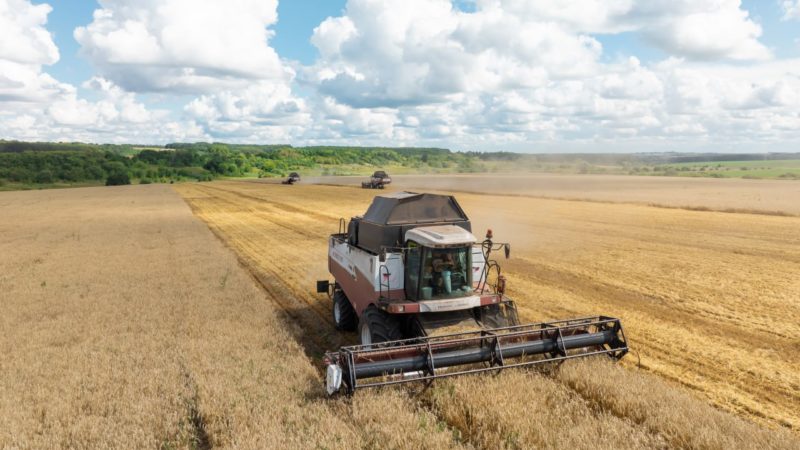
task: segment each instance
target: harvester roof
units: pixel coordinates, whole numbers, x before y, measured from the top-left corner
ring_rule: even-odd
[[[471,232],[470,221],[453,196],[410,192],[397,192],[386,195],[376,196],[363,217],[354,217],[348,226],[348,238],[351,244],[376,254],[384,249],[403,245],[406,231],[425,225],[455,225]]]
[[[470,245],[476,242],[475,236],[470,232],[461,227],[452,225],[438,225],[436,226],[417,227],[407,231],[405,236],[406,240],[412,240],[426,247],[449,247],[463,245]]]
[[[399,192],[375,197],[371,205],[363,217],[364,221],[382,225],[392,225],[467,221],[469,220],[453,196],[423,193],[403,192]]]

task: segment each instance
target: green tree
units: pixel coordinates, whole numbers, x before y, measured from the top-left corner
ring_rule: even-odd
[[[131,184],[129,175],[126,167],[122,163],[118,162],[113,162],[109,164],[107,171],[108,173],[106,180],[106,186],[125,185]]]
[[[37,183],[41,183],[42,184],[47,183],[51,183],[55,180],[53,178],[53,174],[50,170],[46,169],[38,172],[33,180]]]
[[[125,172],[113,172],[108,175],[106,182],[106,186],[125,185],[131,184],[129,175]]]

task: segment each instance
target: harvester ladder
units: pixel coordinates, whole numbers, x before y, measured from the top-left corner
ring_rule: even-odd
[[[390,290],[390,280],[391,274],[388,268],[384,263],[379,268],[379,298],[389,300]],[[384,287],[387,293],[384,296]]]

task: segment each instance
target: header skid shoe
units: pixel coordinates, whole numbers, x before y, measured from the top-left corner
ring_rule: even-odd
[[[342,390],[350,395],[358,388],[373,387],[500,370],[512,367],[522,367],[595,355],[605,354],[616,359],[622,358],[628,350],[620,319],[602,316],[530,324],[457,333],[441,336],[423,337],[375,344],[343,347],[337,352],[330,352],[325,355],[327,391],[331,395]]]

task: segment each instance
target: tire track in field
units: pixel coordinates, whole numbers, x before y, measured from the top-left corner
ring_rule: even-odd
[[[644,362],[648,369],[696,390],[725,408],[772,423],[781,422],[798,398],[790,393],[798,383],[793,373],[783,370],[799,349],[785,323],[769,323],[759,315],[759,302],[734,302],[736,318],[713,306],[714,296],[708,299],[710,308],[703,304],[701,288],[708,288],[705,284],[672,286],[669,279],[652,279],[653,288],[647,288],[634,278],[624,282],[624,273],[617,278],[605,272],[626,265],[597,266],[578,264],[562,267],[523,256],[512,261],[508,273],[523,284],[531,283],[520,297],[522,309],[537,312],[551,311],[553,318],[575,313],[581,315],[605,303],[604,312],[617,311],[636,322],[637,342],[639,348],[655,357]],[[715,222],[710,216],[702,214],[666,213],[650,226],[651,218],[642,223],[643,207],[622,210],[623,218],[595,214],[596,205],[575,205],[576,211],[559,218],[557,222],[544,221],[548,228],[543,232],[561,239],[573,240],[588,228],[592,229],[591,245],[623,250],[642,246],[663,264],[701,261],[704,266],[730,269],[730,250],[734,248],[736,258],[758,248],[761,241],[766,241],[771,252],[778,233],[790,225],[787,218],[744,218],[766,225],[748,234],[738,228]],[[306,215],[324,209],[333,202],[344,210],[375,195],[355,189],[346,196],[315,187],[297,187],[293,189],[259,189],[252,185],[240,187],[249,192],[248,196],[266,205],[291,204],[292,209]],[[795,255],[790,244],[768,259],[762,251],[745,260],[760,267],[779,257]],[[768,343],[771,353],[765,362],[754,367],[746,363],[752,352],[760,352],[759,343]],[[547,287],[559,294],[559,301],[536,305],[541,287]],[[665,226],[667,232],[689,230],[693,236],[669,244],[662,231]],[[485,212],[481,203],[472,206],[478,216]],[[770,305],[781,297],[767,297],[762,300]],[[328,229],[318,228],[319,239],[327,235]],[[236,190],[239,186],[227,184],[223,190]],[[777,273],[774,282],[780,281],[785,274]],[[728,364],[739,362],[725,370],[720,363]],[[666,298],[661,297],[661,288],[667,288]],[[466,197],[465,203],[476,202],[474,198]],[[340,201],[348,195],[353,202]],[[671,337],[681,333],[681,340]],[[540,227],[541,221],[533,221]]]
[[[328,299],[319,296],[309,295],[310,288],[314,286],[314,278],[307,268],[320,258],[326,258],[327,253],[326,246],[329,230],[317,222],[311,221],[301,213],[286,214],[281,208],[282,204],[261,200],[242,200],[234,193],[223,191],[214,197],[217,201],[225,202],[228,211],[236,211],[231,217],[237,224],[236,229],[245,230],[250,238],[244,240],[249,244],[243,248],[251,259],[253,268],[266,268],[276,278],[284,281],[283,285],[296,298],[301,300],[314,310],[325,320],[332,324],[332,320],[329,316]],[[298,234],[305,236],[306,240],[298,239]],[[327,272],[319,275],[327,277]],[[268,242],[269,246],[262,245]]]
[[[309,357],[318,362],[325,351],[335,349],[343,345],[357,344],[355,334],[335,331],[332,319],[328,314],[321,313],[317,308],[313,308],[313,315],[305,308],[310,302],[300,302],[293,296],[285,295],[292,290],[282,277],[283,272],[277,272],[275,266],[265,265],[264,260],[257,260],[246,254],[242,255],[241,246],[235,246],[233,250],[248,271],[287,315],[291,319],[301,322],[301,327],[295,326],[295,337],[306,350]],[[206,221],[218,237],[230,247],[230,239],[239,241],[241,237],[228,230],[222,230],[218,225],[221,221],[211,220],[208,213],[193,205],[193,211]],[[227,225],[234,223],[233,228],[254,230],[255,226],[248,221],[235,218],[231,213],[218,210],[211,213],[228,219]],[[274,215],[260,214],[256,213],[261,221],[271,223],[275,222]],[[240,202],[230,199],[224,201],[229,208],[241,209]],[[297,333],[297,327],[306,330],[325,329],[320,333]],[[419,406],[438,417],[443,423],[447,423],[432,410],[421,403]],[[219,189],[216,191],[235,196],[235,192]],[[272,203],[263,199],[250,196],[259,202]],[[261,274],[262,267],[269,272],[269,277]],[[327,324],[321,328],[317,319],[321,319]],[[414,395],[411,390],[406,390],[411,400]],[[263,233],[261,239],[269,239],[268,233]],[[321,376],[323,375],[321,366],[316,364]],[[297,313],[298,309],[306,309],[301,315]],[[198,190],[208,193],[203,185]],[[290,229],[286,224],[280,224],[281,228]],[[213,200],[223,200],[218,196],[213,196]],[[248,207],[248,214],[253,213]],[[288,301],[291,297],[295,301]]]
[[[269,269],[267,279],[296,294],[298,301],[306,302],[313,312],[306,321],[312,327],[319,327],[319,318],[327,319],[329,302],[311,294],[313,276],[292,273],[319,262],[326,253],[326,241],[333,225],[334,216],[316,213],[334,208],[351,213],[356,206],[372,197],[355,190],[345,202],[339,192],[330,193],[317,187],[274,188],[258,189],[253,182],[249,186],[226,183],[202,191],[230,216],[229,221],[238,220],[233,237],[253,239],[256,248],[243,250],[234,245],[237,252],[247,251],[256,255],[244,263],[250,270]],[[520,283],[522,313],[546,313],[556,317],[586,314],[586,300],[598,296],[602,303],[624,311],[631,302],[647,313],[646,305],[639,305],[647,291],[638,291],[636,286],[598,283],[595,273],[584,273],[582,269],[538,264],[539,260],[523,257],[507,272]],[[713,358],[686,358],[676,352],[674,342],[663,339],[678,325],[660,322],[655,331],[645,328],[633,343],[645,342],[645,349],[657,356],[648,368],[663,377],[694,388],[706,394],[720,393],[726,389],[717,385],[697,384],[686,374],[696,374],[699,367],[711,368]],[[455,429],[474,445],[489,448],[470,427],[459,421],[458,412],[430,402],[425,395],[414,394],[415,389],[407,389],[408,396],[417,406],[439,418],[449,428]],[[503,408],[490,407],[474,425],[494,429],[492,424],[505,414]],[[275,261],[261,257],[266,244],[275,248],[275,254],[287,253],[300,246],[295,259]],[[735,404],[722,405],[751,417],[759,417],[759,412],[748,405]],[[478,383],[493,391],[508,388],[495,382],[493,377],[480,377]],[[470,414],[475,404],[467,394],[465,398],[454,398],[463,406],[465,414]],[[594,405],[591,391],[582,390],[572,394]],[[558,294],[548,303],[537,305],[537,298],[546,298],[542,291]],[[654,382],[653,388],[668,392],[677,388]],[[638,373],[626,371],[625,377],[633,381],[642,377]],[[461,382],[436,384],[444,387],[470,385]],[[538,382],[535,373],[523,373],[533,384]],[[221,238],[227,241],[232,239],[231,233],[223,229]],[[321,337],[317,342],[317,346],[333,348]],[[564,281],[560,275],[566,269],[571,281]],[[522,275],[530,270],[538,276],[527,278]],[[639,408],[631,414],[649,416]],[[637,314],[640,322],[651,316]],[[678,422],[669,422],[664,425],[666,430]],[[247,191],[243,197],[238,194],[238,188]],[[769,404],[768,398],[756,406]],[[625,294],[616,299],[617,290]],[[701,431],[719,433],[719,429]],[[707,405],[698,400],[698,407]],[[637,229],[636,236],[645,231]],[[329,276],[324,271],[320,278]],[[304,231],[299,237],[297,229]],[[726,381],[722,376],[720,385]]]
[[[249,244],[241,241],[244,235],[240,230],[259,230],[256,241],[286,240],[291,236],[278,236],[254,226],[254,222],[265,223],[275,222],[276,210],[269,214],[260,214],[244,201],[238,199],[236,193],[224,190],[206,190],[204,185],[198,189],[213,197],[207,201],[225,204],[207,215],[199,215],[215,227],[222,226],[220,238],[225,242],[235,241],[241,244],[233,246],[237,254],[245,253],[244,265],[275,299],[278,306],[287,311],[289,317],[300,320],[304,329],[319,329],[319,320],[315,323],[312,316],[298,317],[292,310],[293,305],[287,303],[281,293],[290,289],[286,280],[280,276],[285,273],[275,271],[275,267],[264,260],[253,258],[248,250]],[[305,334],[299,334],[295,336],[307,350],[307,354],[318,361],[326,345],[334,350],[339,344],[334,345],[335,340],[324,337],[310,337]],[[458,424],[451,418],[446,417],[430,404],[417,401],[414,388],[400,389],[407,394],[409,399],[436,417],[449,428],[458,429],[460,435],[470,436],[471,431]],[[332,322],[316,310],[317,318],[327,319],[324,329],[333,330]],[[258,221],[246,221],[240,218],[245,212],[250,218],[257,217]],[[260,276],[261,269],[268,271],[271,276]],[[274,203],[259,198],[258,201],[265,204]],[[351,335],[352,342],[345,342],[354,345],[355,337]],[[294,222],[294,226],[302,226],[299,222]],[[320,242],[327,242],[321,235]],[[283,224],[282,229],[291,229]],[[337,332],[337,336],[344,336]],[[218,217],[211,218],[212,214]],[[318,364],[321,376],[321,368]]]
[[[626,311],[623,323],[636,324],[639,328],[628,326],[626,331],[639,330],[634,343],[637,350],[650,356],[644,361],[646,368],[692,389],[727,409],[779,423],[800,401],[800,391],[791,388],[797,378],[791,374],[776,375],[786,364],[791,365],[791,359],[797,353],[796,344],[776,338],[773,334],[744,330],[729,323],[715,321],[662,305],[657,301],[640,301],[642,293],[600,283],[563,270],[534,262],[522,257],[515,260],[514,269],[507,272],[512,286],[534,292],[544,286],[566,294],[556,305],[537,307],[522,306],[522,310],[530,314],[531,310],[553,315],[585,313],[584,301],[574,299],[592,299],[592,308],[607,311]],[[749,367],[746,363],[752,354],[758,350],[757,344],[768,341],[781,357],[768,366]],[[739,366],[720,368],[720,360],[741,362]]]
[[[256,246],[255,241],[269,241],[272,234],[262,231],[252,223],[241,218],[242,207],[238,202],[222,199],[197,185],[195,189],[209,196],[201,200],[205,203],[224,203],[224,207],[200,206],[190,196],[184,195],[193,212],[207,223],[214,234],[227,246],[232,249],[245,269],[266,292],[286,316],[287,327],[312,360],[322,379],[324,375],[319,363],[325,351],[337,348],[344,345],[354,345],[356,339],[353,333],[345,334],[334,330],[332,318],[314,308],[308,308],[312,304],[306,300],[305,295],[295,296],[293,290],[283,276],[286,272],[278,270],[278,266],[253,257],[251,252],[245,251],[252,246]],[[435,417],[449,430],[453,427],[420,402],[414,402],[417,408]],[[276,224],[264,214],[256,214],[261,221],[271,223],[285,230],[291,229],[285,224]],[[249,240],[243,239],[243,233],[236,233],[237,229],[247,231],[260,238]],[[323,319],[325,325],[320,328],[319,319]],[[247,207],[248,217],[253,212]],[[219,190],[235,196],[233,192]],[[413,397],[409,395],[407,400],[414,401]],[[299,301],[297,297],[302,298],[306,301]],[[232,242],[240,243],[244,245],[236,245]],[[450,431],[451,437],[456,434]],[[290,237],[283,235],[283,239]]]
[[[307,355],[315,361],[319,361],[329,345],[341,345],[345,343],[341,333],[334,333],[331,318],[320,312],[319,307],[306,299],[303,292],[298,292],[284,281],[287,274],[287,266],[272,262],[281,249],[271,248],[264,248],[258,243],[275,241],[276,235],[285,241],[286,236],[279,235],[280,231],[265,227],[257,227],[254,221],[244,220],[240,217],[245,213],[249,215],[252,211],[244,210],[237,203],[212,195],[204,201],[210,205],[199,207],[189,199],[193,212],[204,220],[223,243],[234,251],[241,263],[263,289],[269,293],[271,298],[287,316],[290,327],[296,338],[306,350]],[[258,214],[262,222],[271,223],[263,214]],[[267,258],[258,258],[265,250],[269,253]],[[320,319],[331,326],[319,327]],[[196,189],[207,194],[204,186]]]
[[[682,311],[670,306],[657,296],[622,286],[605,283],[589,278],[585,275],[553,264],[548,264],[523,257],[515,258],[512,273],[539,283],[562,289],[582,298],[600,298],[614,306],[624,306],[626,310],[632,310],[643,315],[666,317],[677,323],[690,324],[694,327],[706,331],[705,337],[723,339],[728,342],[735,341],[742,346],[747,346],[754,342],[769,340],[772,347],[783,353],[790,353],[798,350],[793,337],[772,329],[747,329],[728,323],[724,323],[705,311]]]
[[[216,198],[225,200],[233,207],[238,207],[244,210],[246,205],[255,201],[263,204],[260,206],[267,206],[271,209],[270,213],[265,213],[262,209],[258,209],[251,205],[247,205],[247,213],[253,215],[257,216],[265,221],[288,230],[294,234],[299,234],[311,238],[317,238],[318,236],[308,232],[303,228],[298,228],[289,224],[283,223],[274,219],[275,212],[284,213],[284,211],[273,211],[276,209],[284,209],[274,207],[275,203],[271,202],[251,196],[242,195],[225,189],[208,187],[203,186],[204,189],[213,189],[219,192]],[[241,198],[249,199],[249,202],[242,202]],[[280,217],[279,213],[276,217]]]
[[[259,283],[287,313],[288,317],[301,323],[306,332],[297,334],[296,338],[307,350],[307,354],[317,361],[325,349],[332,349],[343,343],[354,344],[355,336],[344,336],[337,332],[306,333],[311,330],[320,329],[317,318],[322,318],[327,324],[324,328],[333,331],[332,320],[315,306],[318,302],[308,296],[307,291],[297,292],[292,286],[303,280],[288,280],[282,266],[258,257],[258,242],[294,242],[297,238],[293,232],[295,227],[307,227],[304,236],[313,236],[320,242],[327,242],[328,229],[315,221],[294,217],[285,217],[281,215],[285,203],[249,195],[240,197],[237,192],[219,188],[209,189],[205,185],[196,187],[210,197],[205,202],[216,203],[217,210],[198,213],[215,229],[215,233],[225,242],[235,241],[234,248],[237,254],[245,253],[243,264],[253,274]],[[494,446],[480,440],[476,431],[465,425],[429,401],[424,389],[421,394],[418,388],[410,387],[403,390],[418,407],[432,414],[449,428],[457,430],[459,435],[482,448],[494,448]],[[487,384],[503,390],[501,382],[492,377],[484,380]],[[303,314],[297,314],[297,304],[312,307]],[[578,409],[583,404],[579,393],[572,393]],[[302,208],[290,207],[291,211],[301,215],[306,213]],[[255,223],[275,225],[276,230],[259,227]],[[287,292],[297,294],[293,301],[287,301]],[[489,422],[484,423],[478,422],[475,426],[490,426]],[[650,434],[645,430],[638,430],[637,433]],[[267,276],[261,274],[262,270],[267,271]],[[337,336],[340,342],[334,346]],[[212,214],[218,217],[211,218]]]
[[[208,186],[207,184],[206,188],[213,189],[231,194],[237,196],[260,202],[264,202],[274,204],[279,204],[283,210],[302,214],[320,220],[338,220],[339,217],[334,215],[328,215],[302,208],[283,202],[278,202],[269,200],[263,197],[247,194],[240,191],[229,190],[218,186]]]

